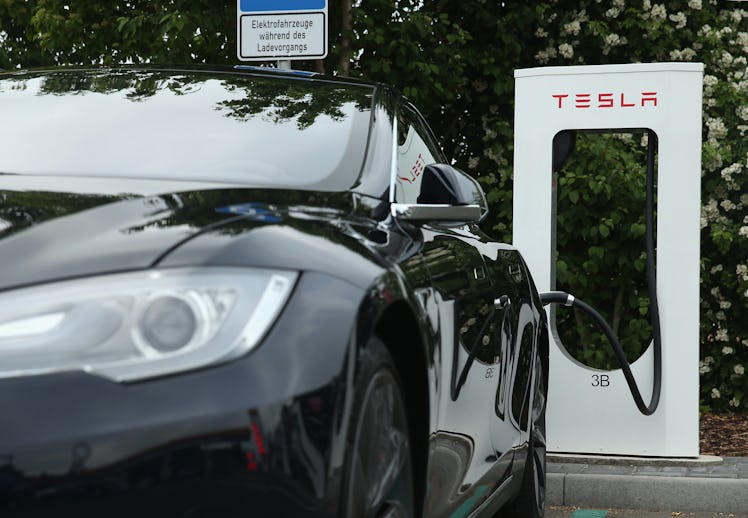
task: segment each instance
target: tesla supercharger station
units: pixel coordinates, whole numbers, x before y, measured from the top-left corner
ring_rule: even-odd
[[[645,416],[638,412],[620,369],[609,371],[596,370],[578,362],[567,352],[552,325],[547,416],[547,451],[563,453],[674,457],[698,457],[699,380],[698,376],[699,340],[700,202],[703,63],[659,63],[641,64],[531,68],[515,71],[515,117],[513,242],[526,259],[540,293],[555,290],[555,210],[552,165],[552,145],[555,135],[564,130],[603,130],[627,132],[636,129],[652,129],[658,138],[656,245],[657,286],[662,340],[662,379],[660,403],[653,415]],[[631,366],[644,400],[649,402],[653,380],[653,344]]]

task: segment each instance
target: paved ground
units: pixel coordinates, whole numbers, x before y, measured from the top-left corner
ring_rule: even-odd
[[[552,507],[546,511],[546,518],[651,518],[671,518],[675,517],[686,518],[748,518],[748,514],[720,513],[712,513],[704,512],[696,513],[677,511],[649,511],[627,510],[601,510]]]
[[[567,510],[553,516],[572,516],[576,518],[595,518],[620,516],[653,518],[663,516],[711,517],[721,515],[709,513],[726,513],[721,516],[748,517],[748,457],[701,457],[697,459],[649,459],[620,457],[549,455],[547,497],[549,506],[569,506]],[[609,511],[605,514],[573,514],[588,509],[638,509],[655,511],[660,514],[627,514],[623,511]],[[685,514],[702,512],[707,514]]]

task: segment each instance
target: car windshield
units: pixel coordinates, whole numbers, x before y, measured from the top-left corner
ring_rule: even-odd
[[[269,187],[287,187],[324,190],[343,190],[354,185],[363,165],[372,103],[372,87],[326,81],[223,73],[143,71],[65,71],[0,76],[0,174],[191,180]]]

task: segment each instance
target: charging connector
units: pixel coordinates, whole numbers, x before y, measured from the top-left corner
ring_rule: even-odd
[[[646,264],[648,287],[648,292],[650,300],[650,312],[654,349],[654,371],[652,396],[648,406],[644,401],[620,342],[611,327],[599,312],[581,300],[566,292],[556,291],[539,294],[543,305],[556,304],[576,307],[591,316],[603,331],[612,346],[637,407],[642,414],[651,415],[656,411],[660,399],[662,380],[662,346],[659,311],[657,300],[656,277],[655,222],[655,186],[654,173],[655,151],[657,143],[657,137],[653,131],[648,131],[646,198]]]

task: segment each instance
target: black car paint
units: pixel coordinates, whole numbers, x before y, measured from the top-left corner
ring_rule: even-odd
[[[112,192],[97,197],[1,188],[2,211],[19,216],[0,233],[0,290],[87,275],[151,268],[222,266],[273,267],[303,272],[288,305],[261,345],[249,355],[226,364],[142,382],[118,384],[79,372],[0,380],[0,510],[21,516],[51,512],[117,516],[140,514],[190,516],[243,513],[262,516],[331,516],[337,513],[350,395],[359,349],[374,334],[387,337],[405,388],[406,405],[414,419],[411,432],[417,474],[430,485],[418,488],[428,516],[444,516],[461,509],[494,511],[511,496],[519,481],[527,442],[527,416],[532,387],[532,350],[544,318],[527,271],[517,251],[493,244],[475,225],[414,225],[386,218],[387,169],[391,152],[391,111],[396,102],[390,91],[378,86],[367,163],[350,192],[222,188],[141,196]],[[467,405],[455,378],[475,341],[444,335],[440,326],[447,312],[461,313],[450,303],[464,297],[463,289],[492,314],[494,299],[507,294],[512,304],[488,323],[501,342],[501,351],[477,352],[471,366],[494,386],[487,409],[501,438],[496,445],[458,429],[444,429],[437,417],[439,406]],[[23,200],[41,194],[56,202],[35,213],[25,211]],[[463,454],[447,458],[440,454],[450,443]],[[474,453],[487,448],[494,453],[476,460]],[[478,479],[464,479],[471,465]],[[530,328],[517,328],[521,314]]]

